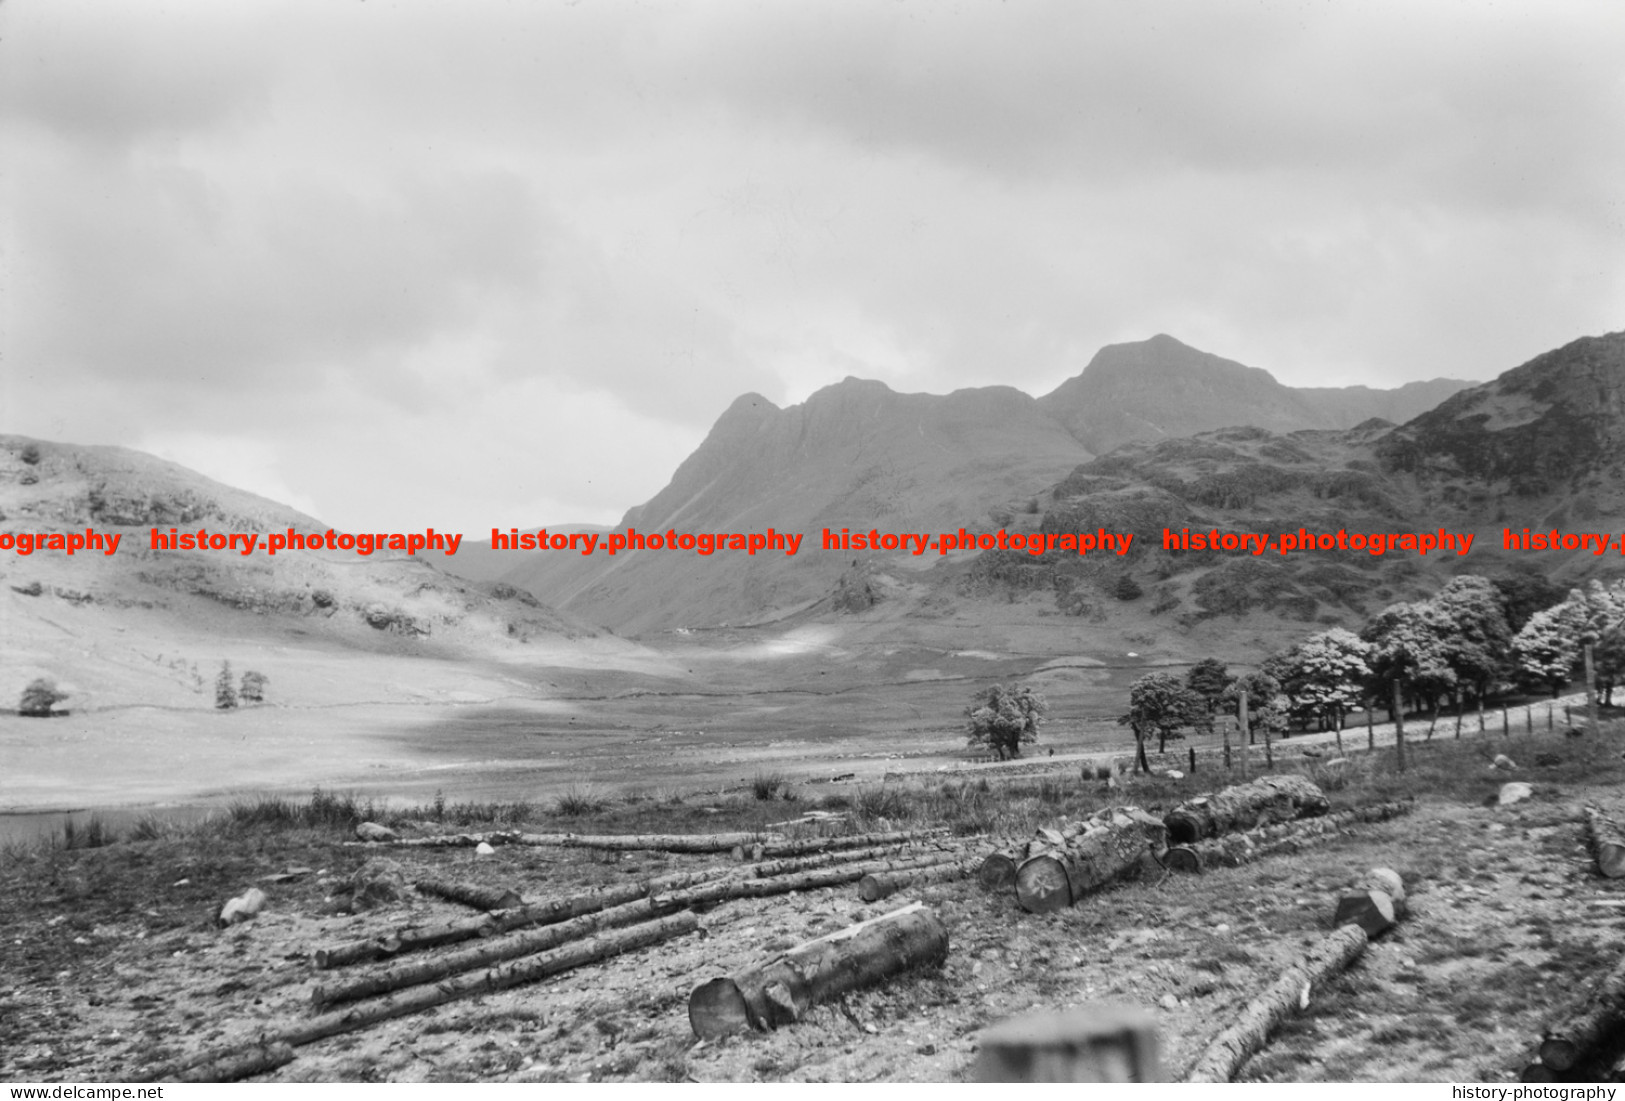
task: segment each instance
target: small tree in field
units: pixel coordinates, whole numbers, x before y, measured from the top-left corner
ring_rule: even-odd
[[[1001,759],[1020,756],[1020,744],[1035,742],[1049,705],[1043,696],[1029,688],[1010,689],[998,684],[977,694],[965,710],[970,746],[991,748]]]
[[[50,717],[54,704],[68,698],[68,694],[59,690],[51,678],[43,677],[36,679],[26,686],[21,694],[18,707],[18,713],[23,716],[36,717]]]
[[[268,683],[268,677],[256,670],[246,670],[242,676],[239,689],[239,696],[242,702],[249,703],[263,703],[265,687]]]
[[[229,661],[223,661],[221,671],[217,676],[215,688],[217,709],[232,709],[238,707],[238,696]]]

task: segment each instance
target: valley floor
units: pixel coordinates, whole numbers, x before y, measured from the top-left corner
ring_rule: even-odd
[[[1619,959],[1625,886],[1597,878],[1586,851],[1582,806],[1625,813],[1620,726],[1590,736],[1520,735],[1418,743],[1402,776],[1388,751],[1360,755],[1337,779],[1303,760],[1341,807],[1414,794],[1416,812],[1297,854],[1191,876],[1157,875],[1044,917],[962,879],[865,905],[851,886],[719,904],[699,916],[704,931],[528,986],[465,1000],[302,1047],[271,1081],[960,1081],[968,1077],[980,1029],[1015,1013],[1105,1000],[1139,1004],[1158,1018],[1166,1070],[1175,1074],[1328,923],[1336,895],[1373,864],[1398,869],[1410,895],[1410,915],[1284,1027],[1240,1075],[1260,1081],[1514,1080],[1545,1028]],[[0,857],[0,1077],[26,1081],[126,1080],[168,1060],[309,1018],[311,987],[334,976],[311,968],[314,949],[469,912],[453,904],[416,896],[353,916],[330,912],[333,889],[370,857],[399,860],[410,878],[427,874],[512,887],[532,901],[728,859],[503,846],[484,859],[467,849],[385,849],[350,844],[348,828],[254,824],[248,814],[97,848],[11,848]],[[798,802],[670,793],[547,815],[531,829],[588,833],[755,830],[817,805],[848,816],[853,828],[947,823],[982,847],[1112,801],[1163,811],[1222,779],[1212,768],[1187,778],[1130,778],[1114,791],[1067,768],[1039,793],[963,780],[918,780],[822,799],[805,787]],[[914,898],[935,909],[951,933],[946,966],[849,997],[779,1031],[698,1044],[686,1016],[687,995],[700,983]],[[211,921],[223,900],[257,883],[271,900],[259,918],[222,930]],[[1509,775],[1489,766],[1495,753],[1511,756],[1535,797],[1509,807],[1486,805]],[[441,821],[399,821],[406,831],[439,832],[476,809],[450,807]]]

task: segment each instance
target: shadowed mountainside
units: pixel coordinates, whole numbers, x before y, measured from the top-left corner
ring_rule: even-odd
[[[879,382],[848,378],[785,410],[755,393],[738,398],[659,494],[627,512],[621,526],[646,531],[789,531],[807,533],[800,555],[698,557],[666,551],[607,555],[476,551],[466,568],[471,576],[498,576],[588,620],[634,634],[673,627],[763,621],[831,599],[850,608],[867,555],[824,552],[816,545],[821,529],[946,532],[1036,525],[1045,491],[1081,460],[1126,441],[1157,440],[1235,423],[1281,431],[1347,427],[1381,414],[1408,416],[1467,383],[1436,380],[1385,392],[1366,388],[1299,390],[1280,385],[1269,373],[1191,349],[1168,336],[1107,347],[1081,374],[1040,400],[1008,387],[967,388],[948,395],[898,394]],[[898,567],[919,570],[934,564],[928,555]],[[500,573],[491,558],[507,554],[512,567]]]

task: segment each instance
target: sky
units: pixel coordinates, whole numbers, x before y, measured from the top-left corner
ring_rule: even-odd
[[[912,392],[1001,384],[1042,395],[1080,371],[1101,346],[1164,333],[1298,385],[1394,385],[1431,377],[1486,379],[1574,338],[1625,328],[1625,5],[1617,3],[935,0],[688,0],[271,0],[5,0],[0,5],[0,432],[143,449],[354,530],[461,530],[615,520],[656,493],[735,397],[753,390],[785,406],[851,374]]]

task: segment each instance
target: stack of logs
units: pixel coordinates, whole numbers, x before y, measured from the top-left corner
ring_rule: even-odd
[[[987,855],[976,872],[983,889],[999,892],[1013,890],[1022,908],[1035,913],[1050,913],[1073,905],[1086,896],[1112,884],[1133,878],[1153,863],[1167,843],[1164,823],[1135,806],[1107,808],[1085,819],[1062,822],[1039,829],[1033,839]]]
[[[312,955],[317,969],[330,970],[383,961],[342,981],[317,984],[310,994],[314,1017],[151,1071],[149,1080],[228,1081],[268,1072],[292,1059],[296,1047],[459,999],[528,983],[694,932],[701,926],[693,908],[741,898],[759,898],[862,881],[865,899],[884,897],[901,886],[970,875],[976,868],[966,841],[947,838],[940,829],[783,840],[750,835],[591,837],[577,835],[469,834],[391,842],[414,847],[469,846],[493,842],[627,850],[644,846],[665,851],[728,853],[755,863],[731,863],[621,884],[553,900],[525,904],[515,891],[433,878],[418,879],[418,890],[481,910],[477,916],[399,927],[382,935],[321,948]],[[796,1019],[807,1007],[911,968],[942,961],[948,938],[940,921],[917,904],[795,949],[767,967],[760,982],[751,973],[710,983],[696,992],[695,1027],[704,1036],[742,1027],[764,1028]]]

